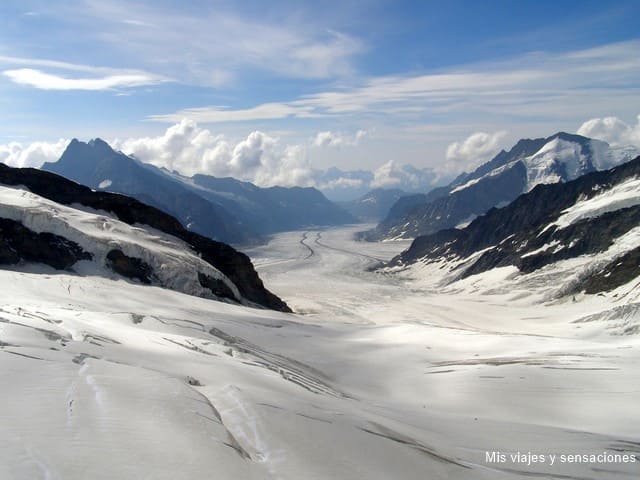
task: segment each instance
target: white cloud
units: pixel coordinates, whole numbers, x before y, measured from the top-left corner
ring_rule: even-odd
[[[242,109],[223,108],[210,106],[149,117],[153,120],[174,122],[179,115],[203,122],[218,122],[290,117],[305,118],[368,114],[390,115],[414,119],[422,116],[456,118],[466,122],[470,117],[485,118],[487,114],[504,115],[505,111],[516,121],[528,120],[533,116],[572,121],[586,117],[605,108],[624,109],[637,102],[639,90],[635,85],[640,74],[639,39],[590,49],[565,53],[544,53],[528,54],[506,61],[468,65],[433,74],[377,77],[354,82],[351,86],[302,96],[279,102],[272,102]]]
[[[162,73],[183,83],[218,87],[220,78],[210,72],[211,64],[235,76],[240,72],[260,71],[287,77],[309,79],[326,79],[352,74],[351,59],[366,48],[362,41],[347,34],[326,29],[326,23],[317,21],[305,8],[281,9],[276,5],[269,9],[277,15],[256,15],[255,8],[214,3],[204,7],[189,3],[172,6],[165,2],[145,3],[120,0],[86,1],[81,8],[59,6],[51,13],[59,22],[84,33],[83,37],[97,41],[101,48],[105,46],[130,61]]]
[[[120,88],[129,88],[157,84],[168,81],[168,78],[139,70],[121,69],[78,64],[45,59],[4,56],[0,56],[0,65],[23,66],[28,68],[15,68],[2,71],[3,75],[15,83],[45,90],[84,90],[91,91],[110,90]],[[40,68],[59,71],[88,73],[92,76],[77,77],[44,71]]]
[[[471,135],[461,142],[455,142],[450,144],[446,151],[446,157],[448,164],[444,169],[458,172],[472,169],[492,158],[500,149],[502,141],[506,134],[505,130],[500,132],[490,133],[478,132]]]
[[[425,191],[432,187],[437,177],[431,169],[418,169],[410,165],[405,164],[401,165],[392,160],[382,165],[373,172],[374,177],[370,184],[370,188],[399,188],[408,191]]]
[[[307,159],[305,149],[300,146],[281,145],[279,139],[260,131],[254,131],[244,139],[234,142],[220,135],[215,135],[208,130],[199,126],[191,120],[184,120],[168,128],[163,135],[156,137],[146,137],[113,142],[114,147],[143,161],[189,176],[199,173],[222,177],[230,176],[262,186],[280,185],[284,186],[303,185],[310,185],[312,172]]]
[[[10,166],[22,168],[28,167],[39,168],[46,162],[56,162],[62,154],[70,140],[61,139],[56,142],[51,143],[45,142],[34,142],[28,145],[24,145],[18,142],[12,142],[8,144],[0,145],[0,162],[4,163]]]
[[[143,86],[158,83],[158,79],[148,75],[142,74],[131,74],[111,75],[98,78],[69,78],[43,72],[39,70],[24,68],[25,69],[6,70],[1,73],[15,83],[45,90],[86,90],[90,91],[109,90],[117,88]]]
[[[317,187],[323,189],[332,190],[342,188],[358,189],[363,187],[368,188],[363,179],[357,178],[353,178],[342,177],[330,180],[325,183],[318,184]]]
[[[47,59],[6,56],[0,55],[0,64],[18,66],[16,65],[31,67],[42,67],[72,71],[80,71],[84,72],[105,74],[118,72],[119,70],[106,67],[99,67],[93,66],[59,61]]]
[[[147,118],[150,120],[155,121],[175,123],[179,122],[186,118],[193,121],[200,123],[235,122],[258,120],[265,120],[280,119],[290,117],[295,117],[302,118],[312,116],[310,107],[295,106],[279,103],[267,103],[248,109],[240,109],[234,110],[221,106],[214,106],[183,109],[171,114],[152,115]]]
[[[362,43],[358,40],[347,35],[331,31],[324,39],[302,44],[293,48],[290,54],[294,62],[293,71],[300,76],[312,78],[326,78],[338,74],[348,73],[351,69],[348,61],[349,57],[363,50]]]
[[[605,141],[610,144],[616,146],[622,146],[631,145],[640,148],[640,115],[638,115],[635,125],[629,125],[623,121],[616,117],[594,118],[584,122],[578,130],[577,133],[584,136]]]
[[[287,145],[282,143],[279,138],[261,131],[250,132],[246,137],[234,141],[222,135],[218,135],[190,120],[184,120],[166,129],[162,135],[109,141],[112,147],[147,163],[185,175],[204,174],[219,177],[231,177],[250,182],[263,187],[278,185],[283,186],[314,186],[335,199],[349,200],[362,195],[373,188],[399,188],[409,191],[426,191],[432,187],[436,177],[431,169],[418,169],[412,166],[388,162],[373,172],[366,170],[343,171],[337,168],[322,170],[313,170],[307,157],[308,144]],[[46,162],[54,162],[59,159],[69,142],[63,138],[56,142],[36,142],[29,144],[14,142],[0,146],[0,161],[15,167],[40,167]],[[344,137],[354,143],[365,135],[364,131]]]
[[[357,146],[359,143],[368,133],[364,130],[358,130],[355,135],[349,135],[337,133],[329,131],[318,132],[312,143],[316,147],[330,147],[353,146]]]

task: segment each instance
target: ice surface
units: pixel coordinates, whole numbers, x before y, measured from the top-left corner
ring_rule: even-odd
[[[621,314],[633,324],[638,314],[616,310],[637,303],[640,290],[633,282],[603,296],[579,296],[543,301],[569,273],[589,263],[585,258],[523,276],[510,266],[452,283],[443,282],[447,271],[444,264],[421,264],[399,272],[366,270],[409,246],[408,242],[358,243],[350,238],[360,227],[285,233],[274,236],[269,244],[249,251],[265,284],[298,311],[297,315],[253,309],[190,296],[179,292],[95,276],[0,270],[0,383],[0,479],[101,479],[128,478],[179,479],[219,478],[264,479],[414,479],[637,478],[638,464],[555,464],[487,463],[485,452],[589,453],[622,452],[640,455],[636,409],[640,395],[639,335],[609,328]]]

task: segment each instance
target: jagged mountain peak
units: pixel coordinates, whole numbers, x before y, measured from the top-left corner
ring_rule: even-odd
[[[415,238],[410,248],[392,261],[392,265],[436,264],[451,271],[450,282],[501,267],[513,266],[525,276],[548,266],[558,264],[557,285],[549,284],[554,297],[581,292],[594,293],[612,290],[637,277],[640,248],[640,157],[631,161],[605,171],[592,172],[565,183],[543,184],[520,196],[505,208],[493,208],[462,229],[448,229]]]
[[[70,154],[79,151],[88,152],[92,151],[104,153],[112,154],[121,153],[115,151],[106,141],[98,137],[97,137],[85,142],[80,140],[74,137],[67,146],[64,153]]]
[[[88,145],[93,147],[96,148],[103,148],[111,150],[113,150],[111,146],[105,141],[102,139],[98,137],[91,139],[88,143]]]
[[[389,216],[374,229],[366,234],[366,238],[373,240],[385,238],[410,238],[448,228],[462,226],[491,208],[508,204],[521,194],[530,191],[538,185],[570,181],[593,171],[607,169],[631,159],[636,151],[612,148],[605,142],[566,132],[557,132],[547,138],[521,139],[508,151],[503,150],[492,159],[469,174],[461,175],[448,186],[431,192],[427,195],[414,197],[410,202],[404,200],[391,207]]]

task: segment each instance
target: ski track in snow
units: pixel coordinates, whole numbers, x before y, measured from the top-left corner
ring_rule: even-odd
[[[639,463],[536,465],[486,462],[485,452],[582,453],[621,452],[640,456],[636,410],[640,394],[640,346],[637,335],[621,334],[638,323],[637,285],[628,285],[606,295],[543,302],[550,283],[557,287],[559,273],[550,270],[523,277],[507,267],[445,286],[441,264],[422,265],[400,272],[369,272],[367,268],[409,246],[409,242],[359,243],[350,239],[362,226],[276,234],[269,244],[248,251],[266,285],[299,312],[293,315],[231,305],[129,282],[49,271],[35,273],[0,270],[3,287],[0,308],[0,380],[4,387],[0,409],[0,479],[54,478],[77,479],[149,478],[160,479],[228,478],[257,479],[507,479],[548,478],[566,479],[637,478]]]

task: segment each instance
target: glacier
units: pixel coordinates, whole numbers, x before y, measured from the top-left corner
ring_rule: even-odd
[[[273,236],[268,244],[247,250],[264,282],[294,309],[294,315],[198,296],[178,267],[186,262],[205,268],[179,240],[144,226],[128,226],[102,212],[53,204],[22,189],[1,187],[1,215],[20,220],[34,230],[65,234],[95,254],[74,273],[31,264],[0,270],[0,380],[4,386],[0,408],[0,479],[97,479],[130,478],[179,479],[216,478],[271,479],[330,478],[343,479],[451,479],[602,478],[602,474],[631,479],[637,477],[637,463],[505,464],[487,461],[487,452],[558,454],[598,454],[604,451],[640,455],[634,412],[640,396],[640,313],[640,280],[599,295],[556,296],[574,273],[589,266],[590,258],[570,259],[525,275],[508,266],[453,282],[445,261],[400,268],[371,269],[410,246],[408,241],[359,243],[352,238],[363,226],[286,232]],[[127,253],[170,266],[171,275],[154,285],[142,285],[105,271],[100,260],[114,242]]]

